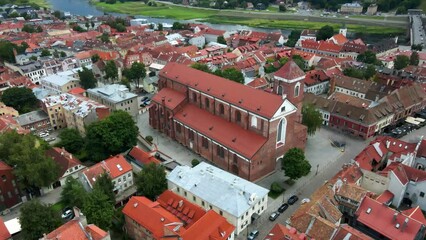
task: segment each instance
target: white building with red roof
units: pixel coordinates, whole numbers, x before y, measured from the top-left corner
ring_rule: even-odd
[[[56,188],[57,188],[66,184],[66,178],[71,177],[77,179],[79,175],[79,172],[86,168],[77,158],[63,148],[54,147],[46,151],[46,155],[52,158],[55,163],[59,166],[59,177],[57,181],[53,183],[49,186],[42,189],[42,191],[44,194],[49,192]]]
[[[92,190],[97,178],[103,174],[108,174],[110,177],[114,185],[114,193],[119,194],[125,191],[134,185],[133,173],[132,171],[133,169],[131,164],[126,161],[122,155],[116,155],[104,160],[81,172],[80,179],[87,190]]]

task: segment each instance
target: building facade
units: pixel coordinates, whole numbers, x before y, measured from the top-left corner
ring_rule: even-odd
[[[161,70],[159,77],[159,91],[152,99],[152,104],[149,110],[149,122],[151,126],[194,151],[223,169],[249,180],[255,180],[275,170],[276,162],[289,148],[296,146],[304,147],[305,138],[301,141],[293,135],[298,129],[295,123],[297,108],[289,99],[245,86],[177,63],[170,63]],[[297,91],[302,97],[303,93],[299,82]]]
[[[14,176],[12,167],[8,166],[5,162],[1,161],[0,162],[0,177],[1,175],[0,188],[1,191],[0,196],[0,209],[1,211],[12,207],[21,202],[21,198],[17,183]]]

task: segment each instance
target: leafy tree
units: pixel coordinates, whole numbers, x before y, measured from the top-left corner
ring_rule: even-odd
[[[0,59],[3,61],[5,61],[13,63],[15,62],[15,58],[13,50],[14,49],[16,50],[18,54],[23,54],[28,47],[28,45],[26,42],[22,42],[21,45],[22,46],[19,46],[8,41],[6,41],[0,40]]]
[[[195,63],[190,66],[193,68],[204,72],[211,73],[211,71],[207,65],[205,64],[199,63]]]
[[[90,24],[91,23],[87,22],[85,24],[86,29],[88,30],[90,26]]]
[[[316,36],[317,41],[324,40],[326,40],[330,38],[334,35],[334,30],[332,26],[326,25],[319,29]]]
[[[185,28],[185,26],[179,22],[174,22],[172,26],[172,30],[181,30]]]
[[[43,204],[36,200],[31,200],[31,201],[24,203],[20,209],[20,214],[19,221],[21,225],[22,232],[21,232],[23,239],[33,240],[37,240],[41,238],[44,233],[48,233],[52,231],[61,225],[61,220],[58,214],[51,208]]]
[[[78,130],[71,128],[67,128],[63,130],[59,133],[60,142],[56,144],[59,147],[63,147],[69,152],[75,154],[79,153],[84,147],[85,143],[83,138],[80,134]]]
[[[78,74],[80,79],[80,83],[81,85],[84,89],[95,88],[97,83],[97,81],[92,71],[93,70],[87,69],[87,68],[83,66],[81,72],[79,69]]]
[[[273,182],[271,185],[270,190],[271,192],[278,193],[282,193],[284,190],[282,186],[281,186],[279,182]]]
[[[139,194],[153,200],[163,192],[167,189],[167,183],[165,169],[163,165],[157,165],[153,163],[144,166],[141,172],[136,176],[135,183],[137,187],[137,190]]]
[[[160,31],[163,31],[163,24],[159,23],[157,28],[159,32]]]
[[[61,17],[61,12],[59,11],[54,11],[53,15],[57,18],[60,19]]]
[[[287,57],[283,57],[279,59],[279,62],[281,66],[285,65],[289,60]]]
[[[52,55],[48,49],[43,49],[40,56],[43,57],[47,56],[51,56]]]
[[[100,58],[101,57],[97,54],[94,54],[91,58],[92,63],[96,63]]]
[[[396,56],[396,57],[394,61],[394,67],[396,70],[400,70],[408,66],[410,62],[410,58],[407,56],[403,55],[400,55]]]
[[[97,180],[96,181],[93,187],[94,191],[98,190],[105,194],[107,197],[108,195],[109,201],[113,204],[115,204],[115,200],[114,185],[109,175],[105,173],[95,179]]]
[[[126,88],[131,89],[130,81],[125,77],[123,78],[122,79],[120,83],[122,85],[126,86]]]
[[[223,35],[221,35],[217,37],[217,42],[221,44],[225,44],[226,46],[227,43]]]
[[[39,25],[36,29],[36,32],[41,33],[39,32],[43,32],[43,28],[40,26]]]
[[[316,130],[320,128],[323,122],[321,113],[315,109],[315,107],[309,104],[304,104],[302,108],[302,124],[306,125],[308,130],[307,130],[309,135],[313,135],[316,131]]]
[[[105,78],[111,80],[109,79],[114,80],[118,78],[118,70],[116,65],[114,61],[112,60],[109,61],[108,60],[105,66]]]
[[[282,159],[282,167],[285,173],[285,175],[294,180],[306,175],[310,172],[311,166],[309,162],[305,158],[303,150],[302,150],[298,148],[290,148],[286,153]]]
[[[67,56],[65,52],[63,51],[60,52],[60,57],[62,57],[63,58]]]
[[[292,58],[293,61],[298,65],[300,69],[304,70],[305,68],[305,62],[303,58],[299,55],[293,55]]]
[[[84,188],[80,181],[77,180],[72,177],[68,177],[64,186],[61,192],[61,196],[60,198],[62,203],[66,206],[75,206],[81,209],[83,207],[85,200],[88,195],[87,191]]]
[[[200,162],[198,159],[193,159],[191,162],[192,167],[193,167],[197,166]]]
[[[123,75],[128,79],[135,82],[136,86],[139,87],[140,83],[140,79],[141,79],[145,78],[146,74],[146,72],[145,65],[142,63],[134,62],[128,70],[127,68],[124,72],[123,70]]]
[[[1,101],[6,105],[15,109],[21,114],[29,112],[37,108],[38,101],[31,89],[23,87],[13,87],[5,90],[1,96]]]
[[[373,65],[369,64],[368,64],[364,71],[364,79],[367,79],[368,80],[372,78],[376,73],[376,69]]]
[[[343,74],[346,76],[357,78],[361,79],[364,78],[364,74],[362,70],[361,69],[353,68],[347,68],[343,70]]]
[[[36,28],[35,30],[34,26],[27,24],[25,24],[21,30],[21,31],[29,33],[33,33],[36,32]]]
[[[102,229],[107,230],[112,226],[112,221],[114,214],[114,204],[110,201],[109,197],[99,190],[94,189],[85,199],[83,207],[84,214],[87,216],[87,221],[96,225]]]
[[[125,25],[121,24],[123,23],[118,23],[117,25],[116,23],[115,29],[119,32],[126,32],[127,29],[126,29]]]
[[[86,139],[87,143],[86,147],[87,151],[91,153],[90,158],[95,161],[103,160],[109,156],[118,154],[136,145],[137,141],[138,129],[132,118],[127,112],[120,110],[121,111],[116,111],[106,118],[100,121],[90,124],[87,128]]]
[[[14,11],[14,12],[11,13],[7,16],[11,18],[15,18],[19,17],[19,13],[18,13]]]
[[[373,52],[369,50],[368,50],[363,53],[359,54],[357,57],[357,61],[369,64],[372,64],[379,65],[378,63],[378,59],[376,58],[376,54]]]
[[[288,40],[285,44],[285,45],[290,47],[294,47],[300,37],[301,33],[301,31],[299,30],[292,30],[289,36],[288,35]]]
[[[287,10],[284,4],[280,4],[279,7],[279,11],[282,12],[286,12]]]
[[[32,61],[37,61],[38,57],[37,59],[37,56],[31,56],[29,59]]]
[[[411,46],[411,50],[416,51],[422,51],[423,47],[421,44],[416,44],[418,45],[414,44]]]
[[[228,68],[224,70],[223,70],[221,74],[222,77],[236,82],[244,84],[244,77],[241,71],[240,71],[235,68]]]
[[[92,29],[95,27],[95,24],[92,20],[91,23],[90,22]]]
[[[418,66],[419,62],[419,54],[415,51],[413,51],[410,57],[410,65]]]

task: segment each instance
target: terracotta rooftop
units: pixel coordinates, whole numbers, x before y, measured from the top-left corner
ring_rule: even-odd
[[[173,110],[178,106],[184,102],[186,98],[187,97],[183,94],[170,88],[162,88],[160,91],[153,96],[152,101],[156,102],[160,104],[163,104],[163,100],[164,100],[164,104],[167,109]]]
[[[305,74],[303,71],[294,61],[290,60],[276,72],[274,74],[275,77],[279,77],[288,80],[293,80],[299,78],[301,78],[305,76]]]
[[[134,146],[128,154],[129,155],[135,159],[137,161],[144,165],[152,163],[156,164],[160,164],[162,162],[156,158],[149,153],[144,151],[137,146]]]
[[[4,222],[2,218],[0,218],[0,240],[7,240],[11,239],[11,235],[6,227]]]
[[[46,235],[45,239],[50,239],[73,240],[101,240],[109,234],[95,225],[91,224],[87,226],[84,230],[81,227],[79,220],[74,219],[67,222],[58,228]],[[91,233],[91,238],[88,237],[87,232]]]
[[[264,239],[275,240],[284,240],[282,239],[291,240],[302,240],[306,239],[305,235],[306,234],[302,233],[299,234],[295,228],[289,228],[281,224],[278,223],[274,225],[274,226],[268,234],[266,238]]]
[[[94,165],[87,169],[83,171],[83,173],[90,182],[93,188],[93,186],[96,181],[97,177],[98,177],[102,174],[106,173],[112,178],[110,179],[114,179],[130,171],[132,171],[132,166],[126,161],[122,155],[116,155]]]
[[[76,157],[62,148],[55,147],[46,151],[46,155],[50,157],[54,160],[55,163],[59,165],[59,176],[63,176],[67,170],[74,167],[82,164],[79,159],[75,158]]]
[[[377,201],[381,203],[387,204],[391,203],[392,199],[393,201],[394,195],[394,194],[388,190],[386,190],[376,198]]]
[[[365,234],[348,225],[349,224],[341,224],[339,229],[335,236],[334,236],[333,240],[372,240],[374,239]]]

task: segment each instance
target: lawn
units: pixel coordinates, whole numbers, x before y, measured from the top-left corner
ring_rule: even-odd
[[[350,16],[349,18],[353,18],[366,19],[380,20],[384,20],[386,18],[383,16],[374,16],[358,15],[352,15],[354,16]]]
[[[58,213],[61,213],[64,207],[65,207],[62,202],[58,202],[58,203],[53,204],[55,205],[50,206],[52,210],[53,210]]]
[[[147,5],[142,2],[123,2],[125,3],[118,2],[114,4],[109,4],[98,2],[94,2],[95,6],[107,12],[113,12],[124,13],[132,15],[141,15],[153,17],[164,18],[172,18],[178,20],[185,20],[194,19],[207,18],[214,15],[218,13],[218,10],[195,9],[176,6],[162,4],[158,2],[156,7]]]
[[[424,1],[421,1],[421,3],[419,7],[419,8],[423,10],[423,12],[426,12],[426,1],[422,0]]]
[[[33,3],[36,4],[41,7],[48,7],[46,8],[50,7],[50,4],[45,0],[29,0],[29,3]]]

